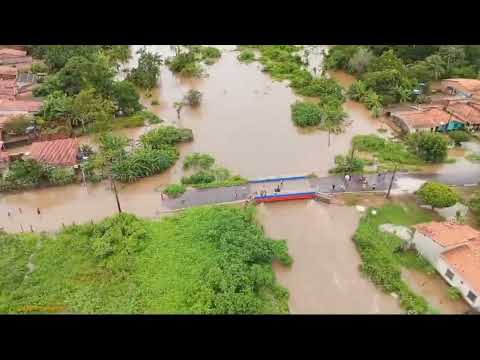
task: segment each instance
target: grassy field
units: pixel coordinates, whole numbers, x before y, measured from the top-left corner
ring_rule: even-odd
[[[416,269],[428,273],[434,272],[434,268],[424,259],[412,251],[402,251],[402,245],[403,241],[395,235],[379,231],[379,225],[387,223],[408,226],[437,219],[434,213],[420,208],[412,204],[398,204],[390,203],[378,209],[376,215],[372,215],[370,208],[368,214],[362,218],[354,238],[360,252],[363,261],[362,270],[374,283],[388,293],[394,292],[398,294],[402,305],[409,313],[418,314],[433,313],[437,311],[431,308],[424,298],[413,293],[401,277],[401,267]]]
[[[128,214],[109,218],[98,224],[89,224],[70,227],[53,236],[29,234],[0,235],[0,270],[3,275],[0,281],[0,313],[93,313],[233,314],[288,313],[288,291],[277,285],[271,263],[275,258],[286,264],[292,263],[285,242],[266,238],[254,219],[255,209],[219,206],[195,208],[158,221],[140,219]],[[31,253],[34,271],[27,275],[27,264]]]

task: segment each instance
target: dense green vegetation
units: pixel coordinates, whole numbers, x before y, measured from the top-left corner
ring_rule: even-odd
[[[471,78],[478,78],[480,70],[480,46],[476,45],[395,45],[351,46],[337,45],[330,49],[325,62],[327,68],[345,70],[357,76],[359,80],[353,84],[349,91],[350,98],[365,103],[374,114],[379,115],[382,111],[382,106],[409,101],[422,102],[429,91],[429,82],[440,79],[460,77]],[[418,96],[413,90],[420,90]]]
[[[435,271],[430,264],[424,259],[412,252],[403,250],[403,241],[395,235],[379,231],[379,225],[387,223],[408,226],[433,220],[432,214],[412,205],[398,205],[390,204],[376,210],[376,215],[372,214],[370,209],[368,214],[362,218],[354,238],[360,252],[363,263],[361,267],[363,273],[371,279],[375,285],[379,286],[387,293],[396,293],[399,297],[402,306],[411,314],[422,314],[435,312],[428,304],[424,298],[413,293],[401,278],[401,267],[412,268],[429,273]]]
[[[147,52],[145,48],[143,48],[139,50],[138,49],[137,54],[139,54],[139,59],[137,67],[131,70],[128,75],[128,79],[132,81],[132,83],[138,86],[143,89],[150,90],[156,87],[157,82],[160,75],[160,67],[163,62],[160,55]]]
[[[130,58],[129,47],[123,45],[103,46],[80,45],[36,45],[29,48],[35,58],[41,58],[48,70],[48,76],[39,87],[34,89],[34,95],[44,97],[44,108],[41,114],[37,115],[34,120],[44,133],[59,128],[65,128],[77,130],[81,132],[95,132],[112,130],[115,119],[119,119],[123,116],[132,116],[142,110],[142,106],[139,101],[139,95],[132,82],[126,80],[120,81],[116,77],[120,64],[124,63]],[[155,55],[149,53],[142,49],[140,57],[139,66],[127,77],[141,87],[149,88],[152,82],[156,82],[159,72],[159,64]],[[129,122],[130,126],[135,122]]]
[[[4,192],[31,189],[36,187],[54,185],[64,185],[74,182],[76,178],[73,168],[67,168],[55,167],[39,163],[31,158],[26,160],[16,160],[11,163],[8,170],[0,177],[0,192]]]
[[[255,209],[250,207],[245,209],[219,206],[191,209],[158,221],[143,220],[129,214],[121,214],[98,223],[69,227],[54,235],[21,234],[0,236],[0,270],[3,275],[0,280],[0,313],[83,313],[94,314],[117,313],[137,314],[148,313],[177,314],[252,314],[288,312],[288,292],[277,284],[271,264],[276,259],[287,265],[293,261],[288,254],[285,241],[274,241],[265,237],[255,220]],[[28,274],[27,264],[33,253],[34,271]]]
[[[184,164],[183,165],[184,169],[198,168],[206,170],[210,168],[214,165],[215,161],[215,159],[211,156],[212,155],[195,152],[195,153],[188,154],[184,160]]]
[[[415,154],[420,158],[428,162],[434,163],[438,163],[442,162],[447,158],[448,150],[448,142],[447,138],[443,135],[436,133],[423,132],[419,133],[414,133],[409,135],[407,139],[406,143],[410,151]]]
[[[433,182],[425,182],[416,193],[425,203],[429,205],[433,208],[441,208],[448,207],[452,206],[460,200],[459,194],[449,186],[441,183]]]
[[[248,49],[244,49],[246,50],[242,50],[240,54],[238,56],[239,61],[247,63],[249,63],[253,61],[255,61],[255,56],[254,52]]]
[[[190,89],[184,97],[184,103],[190,106],[195,107],[199,106],[201,102],[202,98],[202,93],[199,91],[195,89]]]
[[[352,140],[352,145],[355,152],[360,152],[360,155],[355,155],[357,163],[355,172],[360,172],[364,165],[369,165],[373,163],[371,157],[365,157],[364,154],[373,155],[374,160],[378,162],[378,171],[391,171],[396,166],[401,171],[417,170],[419,166],[423,165],[427,162],[434,163],[446,161],[448,146],[448,142],[444,135],[433,133],[416,133],[410,135],[403,141],[394,141],[383,138],[377,135],[356,135]],[[331,170],[334,172],[343,172],[344,166],[350,166],[346,161],[350,157],[347,155],[344,157],[340,157],[336,168]]]
[[[90,156],[87,162],[83,165],[87,179],[91,181],[98,181],[111,175],[116,180],[123,182],[132,182],[144,177],[146,177],[163,172],[175,164],[179,157],[179,153],[175,145],[181,142],[191,141],[193,137],[191,129],[177,128],[170,126],[161,126],[141,136],[140,143],[132,148],[130,148],[130,140],[123,136],[117,136],[110,133],[103,133],[99,138],[100,148],[99,152]]]

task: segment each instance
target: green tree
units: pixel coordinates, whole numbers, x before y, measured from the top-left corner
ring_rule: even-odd
[[[160,75],[160,68],[163,63],[163,61],[160,55],[149,52],[144,48],[142,48],[136,52],[139,54],[138,66],[130,71],[128,78],[136,85],[146,90],[150,90],[156,87],[157,82]]]
[[[445,137],[439,134],[435,133],[425,132],[420,133],[415,133],[410,135],[407,139],[407,144],[412,152],[416,154],[422,159],[426,161],[435,163],[438,162],[442,162],[447,156],[448,146],[448,142]]]
[[[447,46],[441,46],[438,53],[440,57],[441,56],[445,63],[445,67],[447,74],[450,74],[455,67],[459,67],[465,64],[465,52],[462,46],[449,45]]]
[[[47,96],[44,100],[42,109],[43,113],[43,118],[48,121],[62,119],[67,119],[71,118],[73,99],[69,97],[64,93],[60,91],[55,91]]]
[[[447,185],[441,183],[433,182],[428,182],[423,184],[417,192],[417,195],[426,203],[434,208],[441,208],[448,207],[452,206],[459,201],[459,195],[451,188]]]
[[[134,86],[130,81],[126,81],[113,82],[111,97],[116,104],[118,109],[125,115],[130,115],[142,109],[142,105],[140,103],[140,98]]]
[[[355,53],[350,59],[348,63],[348,68],[350,72],[358,74],[365,72],[368,66],[372,61],[375,57],[371,51],[367,48],[363,47],[359,47]]]
[[[140,137],[140,142],[145,146],[149,146],[156,149],[160,149],[166,146],[171,146],[183,142],[193,141],[193,135],[192,130],[188,129],[181,128],[181,129],[171,126],[162,126],[148,132]]]
[[[72,115],[72,125],[77,126],[81,124],[83,128],[87,124],[95,122],[112,122],[115,110],[115,106],[112,101],[103,98],[96,94],[96,89],[92,88],[87,90],[83,90],[74,98],[71,109]]]
[[[67,63],[71,59],[75,57],[80,57],[91,60],[94,60],[99,51],[101,47],[97,45],[43,45],[36,54],[41,56],[45,61],[48,67],[54,72],[59,70],[63,68]]]
[[[104,95],[110,92],[115,74],[115,70],[110,65],[106,56],[97,56],[93,61],[84,57],[77,56],[69,59],[63,68],[49,81],[57,90],[61,90],[70,95],[74,95],[87,88],[95,88],[97,92]]]

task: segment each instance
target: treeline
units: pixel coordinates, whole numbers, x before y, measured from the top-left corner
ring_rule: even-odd
[[[332,47],[326,57],[325,66],[329,69],[341,69],[357,76],[359,80],[350,87],[348,94],[352,99],[366,104],[373,114],[377,116],[381,114],[384,106],[396,103],[411,101],[422,102],[429,90],[429,82],[446,78],[458,77],[467,78],[478,78],[480,70],[480,45],[448,45],[444,46],[432,45],[403,45],[389,46],[383,45],[361,46],[354,45],[350,46],[338,45]]]
[[[118,80],[117,76],[121,65],[127,62],[130,57],[130,51],[127,45],[36,45],[28,47],[34,58],[43,60],[43,66],[36,65],[36,69],[48,72],[48,75],[41,85],[34,90],[34,96],[44,97],[44,105],[42,113],[36,116],[35,123],[44,129],[65,128],[69,130],[77,128],[84,132],[109,130],[114,127],[115,120],[119,118],[136,115],[131,121],[137,126],[141,125],[150,118],[146,113],[138,114],[143,109],[136,86],[147,89],[154,87],[160,74],[160,66],[162,62],[158,55],[150,54],[144,48],[139,51],[140,57],[138,67],[131,70],[127,75],[127,80]],[[121,124],[129,126],[130,121],[125,118]],[[139,120],[142,116],[143,121]]]

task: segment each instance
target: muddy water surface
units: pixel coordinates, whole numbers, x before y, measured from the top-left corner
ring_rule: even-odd
[[[181,146],[181,157],[194,151],[211,153],[216,159],[218,164],[228,168],[233,172],[248,178],[309,173],[315,172],[324,176],[333,165],[334,155],[347,152],[353,135],[373,133],[379,126],[379,121],[370,117],[369,113],[362,105],[351,102],[346,103],[345,108],[352,123],[344,133],[330,137],[332,145],[328,146],[328,134],[321,131],[303,131],[296,128],[290,119],[290,107],[298,98],[285,83],[272,81],[268,74],[261,72],[261,65],[257,63],[245,64],[238,62],[235,46],[219,46],[223,55],[215,64],[205,67],[207,76],[197,79],[188,79],[173,75],[165,65],[162,70],[158,88],[150,98],[144,98],[142,102],[168,123],[193,129],[195,139],[193,143]],[[115,209],[109,184],[103,183],[99,185],[89,185],[89,194],[81,184],[25,192],[18,194],[0,195],[1,226],[10,231],[18,231],[20,224],[44,230],[56,230],[61,222],[69,223],[101,218],[114,213]],[[156,188],[178,180],[182,175],[181,159],[169,172],[119,188],[123,208],[144,216],[155,216],[161,208],[161,200]],[[195,109],[184,107],[179,120],[173,105],[192,87],[203,92],[203,104]],[[146,48],[161,54],[164,58],[173,52],[168,45],[153,45]],[[137,138],[148,129],[138,128],[117,131],[133,138]],[[7,211],[13,212],[20,207],[24,210],[21,217],[6,218]],[[130,66],[134,66],[137,59],[135,52],[141,46],[132,46],[133,56]],[[42,212],[42,219],[34,216],[28,218],[25,214],[35,214],[38,207]],[[93,137],[81,137],[80,143],[94,143]],[[151,105],[152,100],[157,100],[159,105]]]
[[[259,217],[268,235],[274,238],[286,238],[290,253],[295,260],[290,269],[276,263],[275,268],[279,282],[290,290],[290,312],[298,314],[332,313],[337,314],[350,313],[354,314],[403,313],[396,299],[383,293],[362,276],[358,268],[361,262],[359,255],[351,238],[358,224],[360,214],[352,207],[319,204],[314,201],[298,201],[287,204],[262,204],[259,208]]]

